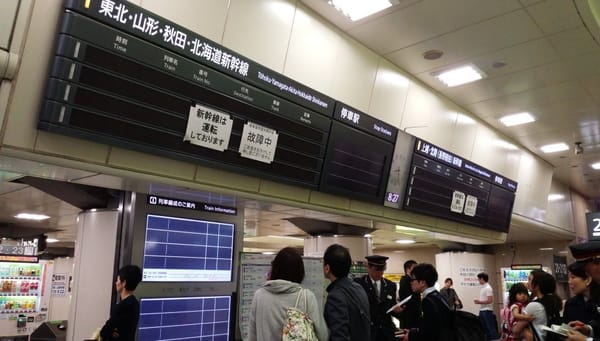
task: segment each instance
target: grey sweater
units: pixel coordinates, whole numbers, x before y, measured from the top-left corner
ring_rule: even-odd
[[[255,292],[251,307],[249,333],[248,341],[274,341],[281,340],[283,327],[286,317],[286,309],[295,305],[297,296],[301,287],[298,283],[282,280],[272,280],[264,283],[262,287]],[[306,306],[303,298],[301,298],[297,308],[305,312],[314,323],[316,333],[320,341],[326,341],[328,338],[328,332],[321,309],[313,292],[305,289],[306,301]]]

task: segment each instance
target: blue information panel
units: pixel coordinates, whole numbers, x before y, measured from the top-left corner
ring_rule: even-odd
[[[189,219],[155,215],[147,215],[143,263],[143,281],[152,282],[224,282],[231,281],[234,238],[234,225],[230,223]]]
[[[140,305],[138,340],[150,341],[161,340],[202,340],[225,341],[229,340],[231,328],[231,296],[226,296],[201,297],[159,298],[142,298]]]

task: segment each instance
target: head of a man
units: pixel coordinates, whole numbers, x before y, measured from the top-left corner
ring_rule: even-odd
[[[413,290],[413,292],[418,292],[422,293],[428,288],[434,286],[438,279],[438,274],[434,266],[430,264],[426,263],[421,263],[416,265],[413,269],[411,273],[411,287]]]
[[[377,255],[372,255],[364,257],[367,259],[367,271],[370,278],[374,281],[379,281],[382,279],[384,272],[386,268],[386,262],[388,257]]]
[[[352,262],[349,250],[345,247],[341,245],[337,244],[331,244],[325,251],[323,258],[323,268],[324,276],[332,281],[339,278],[345,277],[348,275]]]
[[[404,267],[404,271],[406,275],[410,275],[412,270],[417,264],[417,262],[416,261],[411,259],[411,260],[406,261],[403,266]]]
[[[480,284],[482,285],[486,284],[489,280],[489,277],[487,273],[483,272],[480,273],[476,275],[478,279]]]
[[[600,284],[600,241],[591,241],[582,243],[569,246],[569,247],[574,258],[579,262],[584,262],[586,271],[592,278],[596,283]]]

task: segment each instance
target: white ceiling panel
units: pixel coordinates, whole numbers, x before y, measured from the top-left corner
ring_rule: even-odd
[[[577,11],[572,1],[556,0],[548,0],[534,5],[527,8],[527,11],[539,26],[543,30],[545,34],[551,34],[562,31],[571,29],[582,26],[582,22],[579,18]]]
[[[597,51],[597,44],[591,36],[587,34],[587,30],[584,26],[570,30],[563,31],[549,37],[549,40],[559,54],[564,58],[569,58],[578,56]]]
[[[499,50],[542,37],[542,32],[529,17],[526,11],[517,11],[457,30],[390,53],[386,53],[385,57],[409,72],[415,74],[423,71],[422,54],[429,50],[435,49],[444,51],[444,56],[436,61],[431,62],[429,71],[438,71],[444,66],[462,62],[471,62],[473,57]]]
[[[519,4],[516,0],[504,1],[487,1],[485,6],[481,6],[481,2],[477,0],[455,0],[451,1],[421,1],[412,6],[397,11],[349,30],[348,32],[360,41],[365,42],[377,52],[384,54],[433,38],[482,21],[502,15],[520,8]]]

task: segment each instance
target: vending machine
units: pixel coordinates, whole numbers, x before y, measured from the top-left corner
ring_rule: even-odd
[[[39,263],[0,262],[0,330],[2,330],[2,335],[27,335],[39,325],[47,319],[48,299],[43,296],[46,280],[45,280],[47,264],[44,260]]]
[[[503,306],[506,306],[508,302],[508,297],[510,288],[516,283],[520,283],[527,284],[528,280],[528,277],[532,270],[541,268],[544,272],[552,273],[548,267],[518,267],[505,267],[501,268],[501,279],[502,283],[501,286],[502,290]]]

